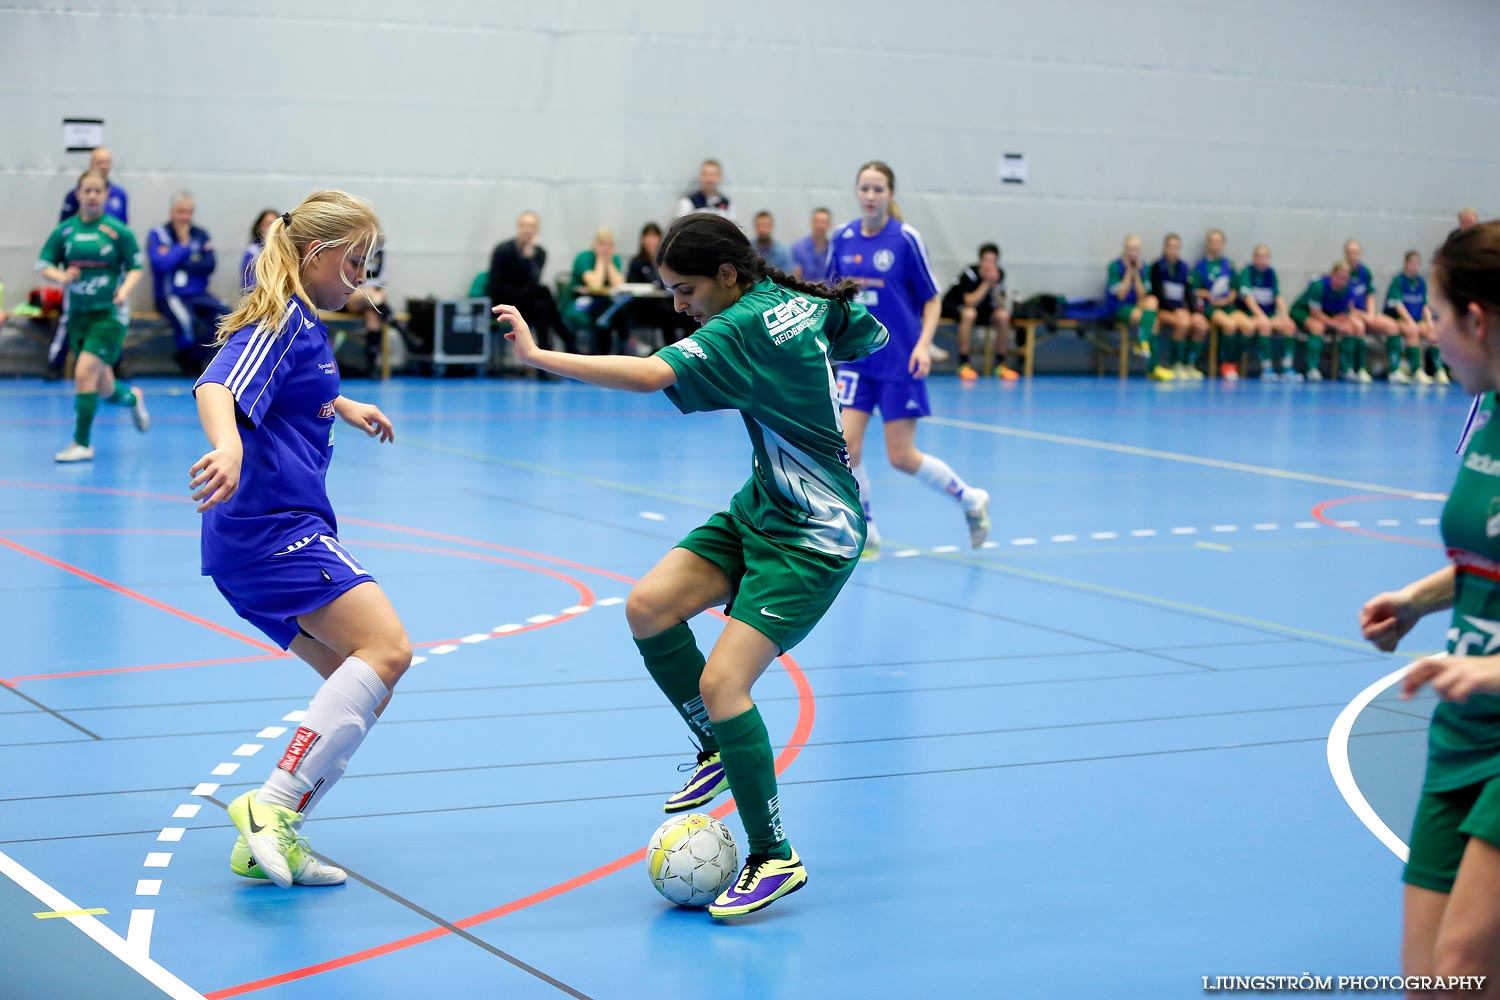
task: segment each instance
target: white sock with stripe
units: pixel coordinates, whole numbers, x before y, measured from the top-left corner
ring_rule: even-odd
[[[966,496],[970,488],[947,463],[933,455],[924,454],[920,465],[914,474],[917,479],[937,492],[944,493],[967,507]]]
[[[349,657],[320,687],[279,763],[256,796],[257,800],[302,812],[306,812],[315,795],[326,793],[339,779],[376,718],[376,711],[389,694],[387,687],[369,665],[355,657]]]

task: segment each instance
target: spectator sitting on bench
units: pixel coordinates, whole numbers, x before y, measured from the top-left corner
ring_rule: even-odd
[[[792,259],[786,248],[773,237],[774,220],[772,214],[765,209],[756,214],[753,221],[755,234],[752,243],[753,250],[774,269],[788,275],[792,274],[793,266]]]
[[[617,333],[622,344],[629,335],[623,310],[613,308],[612,292],[625,282],[620,260],[616,254],[613,230],[608,227],[600,227],[596,232],[590,249],[580,252],[573,262],[569,290],[572,298],[564,312],[564,318],[578,330],[591,332],[593,340],[593,353],[597,355],[612,354]]]
[[[1164,330],[1171,328],[1171,339],[1168,361],[1176,378],[1201,380],[1204,376],[1197,364],[1208,329],[1207,320],[1197,311],[1194,298],[1189,288],[1189,268],[1181,256],[1181,239],[1176,233],[1169,233],[1163,239],[1162,256],[1151,265],[1151,293],[1158,301],[1158,322]]]
[[[195,377],[201,373],[212,354],[219,320],[229,312],[229,308],[208,291],[209,280],[216,266],[216,255],[208,232],[193,224],[195,204],[190,192],[180,191],[171,198],[169,222],[150,231],[147,242],[147,256],[152,270],[155,307],[172,329],[174,340],[174,358],[183,374]]]
[[[553,292],[541,282],[548,253],[537,241],[540,229],[539,215],[531,211],[523,211],[516,220],[516,236],[497,245],[493,250],[483,292],[493,305],[504,304],[512,305],[520,312],[541,345],[550,346],[550,334],[556,334],[562,341],[564,349],[570,353],[579,353],[573,332],[563,322]]]
[[[671,296],[656,298],[636,298],[629,303],[631,325],[662,330],[664,344],[675,343],[688,333],[687,318],[675,310]],[[654,222],[647,222],[641,230],[637,255],[629,262],[627,281],[633,284],[647,284],[662,287],[656,264],[656,255],[662,239],[662,229]]]
[[[1293,377],[1292,355],[1295,343],[1296,329],[1280,291],[1277,274],[1270,264],[1271,254],[1268,245],[1260,244],[1253,249],[1252,263],[1241,271],[1236,282],[1242,314],[1248,322],[1251,352],[1258,358],[1260,377],[1264,382]],[[1274,357],[1284,357],[1284,373],[1278,373],[1274,366]],[[1248,376],[1248,352],[1246,363]]]
[[[1006,308],[1005,273],[999,264],[1000,251],[996,243],[984,243],[978,249],[978,262],[965,268],[943,296],[941,317],[957,321],[958,375],[965,382],[979,378],[970,361],[972,333],[976,326],[993,331],[998,362],[994,371],[996,376],[1008,381],[1018,379],[1018,374],[1004,363],[1010,344],[1010,314]]]
[[[242,254],[240,270],[242,279],[241,284],[242,293],[249,291],[256,286],[255,262],[264,248],[265,233],[274,219],[282,213],[268,207],[260,212],[250,232],[250,241]]]
[[[1109,265],[1106,284],[1107,299],[1114,322],[1126,324],[1126,331],[1121,344],[1128,342],[1131,330],[1138,330],[1137,338],[1140,350],[1147,359],[1147,373],[1150,380],[1171,381],[1176,377],[1170,368],[1158,363],[1155,348],[1154,332],[1159,301],[1150,293],[1146,269],[1141,257],[1141,240],[1134,234],[1126,236],[1122,249],[1122,255]]]

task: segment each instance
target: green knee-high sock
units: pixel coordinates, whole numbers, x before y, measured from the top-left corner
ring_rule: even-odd
[[[1436,375],[1441,366],[1440,349],[1435,345],[1428,345],[1426,348],[1426,355],[1433,369],[1433,374]]]
[[[1188,341],[1184,343],[1185,355],[1185,362],[1190,368],[1197,366],[1201,350],[1203,346],[1203,342],[1199,341]]]
[[[1251,347],[1263,370],[1270,370],[1269,362],[1271,354],[1271,348],[1269,340],[1266,336],[1256,333],[1251,336]]]
[[[1340,372],[1351,372],[1353,368],[1353,348],[1354,338],[1346,337],[1337,340],[1337,359]]]
[[[1306,370],[1309,372],[1320,369],[1322,352],[1324,344],[1324,339],[1321,335],[1309,334],[1307,339],[1306,364]]]
[[[74,441],[78,444],[85,447],[89,446],[91,441],[91,428],[99,403],[99,393],[77,393],[75,397],[75,428]]]
[[[713,724],[709,720],[700,692],[700,682],[706,662],[687,623],[683,622],[655,636],[634,640],[654,681],[688,725],[704,751],[712,753],[720,749]]]
[[[1296,337],[1274,334],[1272,339],[1273,343],[1273,353],[1277,353],[1281,358],[1283,372],[1290,372],[1294,370],[1294,361]]]
[[[1406,363],[1413,375],[1423,371],[1421,349],[1417,346],[1407,346],[1405,350]]]
[[[117,405],[130,406],[134,406],[136,402],[136,397],[133,390],[129,386],[117,382],[115,390],[113,394],[107,398],[107,402]]]
[[[1175,339],[1170,341],[1169,350],[1169,364],[1175,367],[1183,363],[1184,353],[1183,342]]]
[[[1394,372],[1398,369],[1401,359],[1401,339],[1399,335],[1388,335],[1385,344],[1388,360],[1389,371]]]
[[[1151,368],[1157,367],[1156,343],[1154,337],[1157,314],[1156,310],[1143,310],[1139,331],[1140,340],[1146,347]]]
[[[1244,339],[1241,333],[1236,332],[1229,335],[1227,339],[1227,363],[1236,364],[1242,363],[1244,356]]]
[[[1352,369],[1356,372],[1363,371],[1366,367],[1366,345],[1363,336],[1349,338],[1352,344],[1351,351]]]
[[[774,759],[767,731],[757,707],[752,706],[747,712],[713,723],[719,739],[724,770],[749,841],[750,853],[769,853],[784,859],[790,858],[790,847],[782,831]]]

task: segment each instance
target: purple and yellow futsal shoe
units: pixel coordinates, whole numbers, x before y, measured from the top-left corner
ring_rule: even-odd
[[[708,908],[713,917],[729,917],[747,914],[765,907],[773,902],[802,888],[807,883],[807,872],[793,849],[790,858],[784,860],[768,854],[750,854],[740,875]]]
[[[681,790],[669,796],[663,807],[665,813],[673,813],[701,806],[728,789],[728,782],[723,769],[719,752],[700,752],[691,776]]]

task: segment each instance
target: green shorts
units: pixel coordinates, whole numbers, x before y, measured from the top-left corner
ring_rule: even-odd
[[[1209,304],[1205,304],[1204,309],[1204,314],[1206,318],[1211,320],[1216,314],[1223,313],[1233,316],[1238,311],[1236,307],[1232,305],[1222,306],[1217,306]]]
[[[84,352],[92,353],[109,365],[115,364],[120,358],[127,332],[125,324],[121,322],[115,309],[91,311],[69,315],[66,320],[69,344],[76,357]]]
[[[1142,308],[1138,302],[1134,304],[1123,304],[1115,309],[1113,315],[1113,322],[1128,324],[1132,314],[1137,308]]]
[[[858,559],[843,559],[772,539],[726,512],[719,512],[686,536],[677,546],[713,562],[730,578],[733,593],[725,613],[767,635],[784,654],[806,637],[829,608],[858,563]]]
[[[1451,791],[1439,792],[1423,791],[1419,802],[1410,842],[1410,855],[1402,877],[1405,883],[1443,893],[1451,892],[1462,857],[1470,837],[1475,837],[1500,848],[1500,776]]]
[[[1298,329],[1305,330],[1307,321],[1310,316],[1310,311],[1304,308],[1293,307],[1289,314],[1292,321]]]

